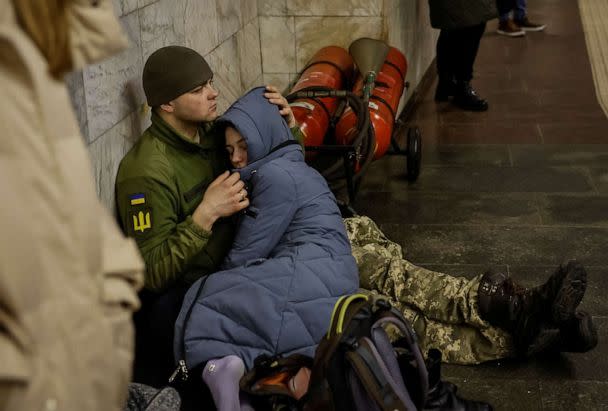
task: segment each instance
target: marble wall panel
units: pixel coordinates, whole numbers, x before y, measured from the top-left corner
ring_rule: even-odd
[[[402,47],[402,27],[398,24],[399,20],[399,8],[391,10],[384,16],[383,23],[383,38],[385,38],[388,44],[401,50],[404,51]]]
[[[88,124],[88,141],[93,141],[128,115],[144,102],[143,95],[141,91],[140,80],[142,68],[142,59],[140,49],[139,35],[140,27],[137,13],[132,13],[121,18],[121,22],[130,40],[130,48],[100,63],[90,66],[83,71],[83,78]]]
[[[264,72],[273,73],[288,73],[297,71],[296,66],[296,51],[294,17],[259,17],[260,31],[260,39],[262,46],[261,52],[262,56],[262,68]]]
[[[397,0],[384,0],[382,10],[382,15],[385,16],[389,16],[399,5],[399,3],[403,3],[403,1]],[[418,0],[406,0],[405,3],[414,3]]]
[[[261,63],[260,39],[258,19],[254,19],[235,35],[238,49],[240,71],[242,86],[243,90],[248,90],[253,86],[258,84],[256,83],[262,74]]]
[[[254,80],[253,84],[252,85],[249,89],[259,86],[264,86],[267,84],[264,82],[264,78],[263,74],[260,74],[260,76]]]
[[[113,213],[115,212],[115,195],[114,191],[116,175],[120,162],[126,153],[134,143],[134,137],[137,131],[135,127],[137,123],[135,116],[130,115],[108,130],[94,142],[88,146],[91,157],[94,177],[96,183],[97,193],[102,203]]]
[[[138,0],[138,9],[140,9],[148,5],[160,1],[158,0]]]
[[[235,35],[224,42],[205,57],[214,72],[214,82],[220,92],[218,99],[218,113],[223,113],[244,91],[241,84],[240,67],[236,37]]]
[[[287,14],[298,16],[381,16],[383,0],[335,0],[331,1],[323,0],[287,0]]]
[[[408,61],[408,71],[405,79],[410,82],[411,87],[415,88],[426,71],[434,56],[434,48],[436,37],[435,31],[430,26],[428,15],[428,6],[426,1],[417,0],[411,1],[399,2],[393,10],[385,9],[384,25],[388,43],[403,51]],[[406,101],[411,92],[402,101]]]
[[[258,16],[287,16],[287,9],[286,0],[257,0],[258,6]]]
[[[115,11],[118,16],[122,16],[137,10],[138,6],[138,0],[113,0],[113,3]]]
[[[331,45],[335,45],[347,48],[356,39],[362,37],[381,38],[383,25],[381,17],[296,17],[295,21],[297,64],[295,72],[299,72],[318,49],[325,46]],[[266,72],[266,66],[264,63],[264,69]],[[266,43],[262,43],[266,48]],[[264,57],[264,48],[262,51]]]
[[[258,4],[257,0],[240,0],[241,4],[240,6],[241,12],[241,27],[244,27],[254,19],[258,17]]]
[[[203,56],[215,48],[220,42],[218,36],[218,14],[216,4],[216,0],[187,0],[185,6],[184,27],[185,25],[185,45],[197,51]]]
[[[217,16],[219,41],[221,43],[236,33],[241,27],[241,0],[217,0],[217,10],[218,18]]]
[[[414,1],[400,2],[394,10],[385,16],[385,21],[388,27],[387,34],[387,40],[389,44],[402,50],[410,60],[414,51],[413,44],[410,43],[413,37],[409,34],[414,30],[415,24],[417,2]]]
[[[170,45],[185,45],[185,12],[186,0],[160,0],[152,4],[139,10],[139,15],[141,27],[141,46],[144,62],[150,54],[159,48]]]
[[[433,29],[430,25],[428,2],[418,2],[417,15],[412,25],[415,27],[416,33],[416,37],[414,43],[416,50],[416,80],[418,83],[433,60],[435,56],[435,46],[439,34],[439,30]]]
[[[83,71],[76,71],[68,74],[65,78],[72,105],[79,125],[81,134],[86,142],[89,142],[88,130],[87,109],[84,88]]]
[[[287,90],[290,83],[290,73],[263,73],[263,81],[265,85],[272,85],[276,87],[284,93],[282,94],[287,94]]]

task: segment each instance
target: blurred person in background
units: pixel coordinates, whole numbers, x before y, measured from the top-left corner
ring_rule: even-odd
[[[0,387],[0,410],[121,410],[124,405],[131,373],[133,344],[132,313],[139,305],[136,292],[142,284],[143,264],[134,242],[123,237],[115,223],[97,199],[88,153],[80,134],[64,81],[65,73],[102,59],[126,47],[127,42],[114,15],[111,0],[0,0],[0,91],[4,101],[0,116],[3,132],[0,142],[0,184],[3,194],[0,203],[0,225],[3,229],[0,246],[0,362],[3,366]]]
[[[442,102],[452,98],[452,104],[464,110],[473,111],[486,111],[489,107],[487,101],[479,97],[471,85],[473,77],[473,68],[481,38],[484,32],[487,21],[497,17],[496,0],[429,0],[431,27],[441,29],[436,48],[436,61],[439,80],[435,95],[435,101]]]
[[[530,21],[527,15],[527,0],[497,0],[497,5],[499,16],[499,24],[497,29],[497,33],[503,35],[511,37],[517,37],[524,36],[527,31],[542,31],[546,28],[546,24],[540,24]]]

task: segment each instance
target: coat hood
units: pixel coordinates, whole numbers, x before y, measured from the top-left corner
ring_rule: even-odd
[[[89,0],[75,0],[70,4],[69,13],[70,34],[73,63],[73,69],[81,69],[87,65],[101,61],[127,48],[129,43],[116,14],[111,0],[100,0],[93,2]]]
[[[294,138],[287,124],[280,114],[278,106],[271,103],[264,97],[265,87],[258,87],[251,90],[229,107],[225,114],[218,119],[218,123],[223,126],[231,125],[243,136],[247,144],[248,165],[241,169],[241,175],[249,175],[248,170],[253,170],[275,158],[292,153],[294,160],[304,161],[302,149],[298,142]]]
[[[99,0],[95,2],[88,0],[74,0],[67,6],[70,42],[70,50],[72,57],[72,70],[82,69],[87,65],[101,61],[128,47],[129,43],[115,14],[112,0]],[[0,37],[10,36],[23,31],[18,23],[15,9],[11,1],[3,0],[0,3]]]

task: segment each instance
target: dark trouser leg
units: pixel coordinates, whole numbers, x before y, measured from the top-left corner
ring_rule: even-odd
[[[435,95],[435,101],[447,101],[449,97],[454,95],[455,84],[454,73],[454,62],[455,60],[453,55],[454,51],[453,37],[451,34],[451,30],[441,30],[436,47],[436,60],[438,76],[439,80]]]
[[[468,27],[456,30],[454,30],[454,41],[457,45],[454,60],[454,72],[456,84],[453,103],[457,106],[465,110],[476,111],[484,111],[488,109],[488,103],[479,97],[471,86],[470,82],[473,77],[473,67],[479,48],[480,41],[485,30],[485,22],[478,25]]]
[[[135,314],[134,319],[136,331],[136,349],[133,381],[153,386],[159,388],[167,385],[169,377],[176,368],[173,353],[174,325],[181,309],[183,299],[188,288],[184,286],[176,286],[161,294],[154,293],[144,290],[140,294],[142,308]],[[182,404],[181,411],[197,411],[201,409],[213,409],[213,401],[208,389],[203,383],[199,373],[193,372],[187,382],[180,384],[177,388],[181,397]]]
[[[451,54],[454,46],[451,40],[452,38],[450,34],[452,30],[441,30],[436,47],[436,57],[437,71],[440,79],[451,79],[453,76],[452,58]]]
[[[526,11],[527,7],[526,0],[515,0],[514,15],[514,20],[518,21],[522,21],[526,16],[527,12]]]
[[[497,0],[496,4],[497,4],[498,13],[500,22],[501,21],[505,21],[509,19],[510,13],[515,7],[515,1],[513,0]]]
[[[180,310],[185,293],[188,288],[181,286],[172,288],[163,294],[152,293],[145,290],[140,293],[142,308],[134,317],[136,329],[136,355],[134,369],[134,381],[157,387],[161,387],[167,384],[167,380],[175,368],[175,364],[173,356],[173,345],[174,325]]]
[[[453,30],[455,39],[454,40],[455,47],[452,49],[457,50],[454,56],[453,64],[456,81],[469,82],[473,79],[473,67],[478,52],[481,39],[485,30],[486,23],[481,24],[456,30]]]

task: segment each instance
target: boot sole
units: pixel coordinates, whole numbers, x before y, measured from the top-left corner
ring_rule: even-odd
[[[596,347],[598,343],[598,338],[597,329],[593,323],[592,316],[586,313],[579,321],[577,333],[579,337],[576,342],[566,345],[562,351],[582,353],[589,351]]]
[[[542,27],[534,28],[521,28],[526,32],[537,32],[542,31],[547,27],[545,26],[540,26]]]
[[[552,304],[552,319],[554,323],[558,323],[570,320],[575,316],[575,310],[580,303],[586,291],[587,279],[587,273],[581,265],[577,264],[572,267],[567,267],[567,272],[562,282],[562,285]]]
[[[553,352],[554,350],[559,344],[561,340],[559,330],[555,328],[550,328],[548,329],[542,329],[530,344],[527,348],[526,352],[526,356],[529,357],[543,353],[548,352]]]
[[[498,34],[510,37],[521,37],[525,36],[525,32],[523,30],[518,32],[510,32],[502,30],[501,31],[500,29],[496,31]]]

